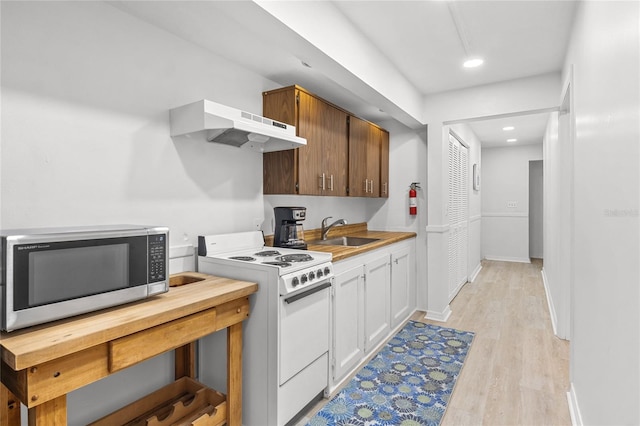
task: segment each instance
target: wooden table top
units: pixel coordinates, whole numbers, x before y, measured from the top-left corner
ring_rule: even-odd
[[[171,279],[178,278],[193,277],[201,281],[170,288],[169,292],[154,296],[143,300],[24,329],[0,334],[0,346],[2,360],[16,371],[64,356],[103,343],[217,306],[233,300],[248,296],[258,290],[258,284],[193,272],[172,275]]]

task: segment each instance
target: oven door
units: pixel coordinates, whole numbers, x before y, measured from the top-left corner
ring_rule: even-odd
[[[330,289],[333,279],[329,279],[299,293],[289,296],[282,296],[280,304],[280,331],[279,335],[280,343],[280,354],[279,358],[280,374],[280,385],[282,385],[315,361],[329,350],[330,311]]]

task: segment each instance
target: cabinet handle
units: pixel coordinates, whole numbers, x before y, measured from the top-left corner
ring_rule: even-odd
[[[325,175],[323,172],[321,176],[319,176],[320,183],[319,185],[320,189],[325,190]]]
[[[334,189],[334,175],[332,175],[334,174],[330,175],[330,191],[333,191]]]
[[[364,184],[364,189],[365,193],[368,193],[368,181],[366,178],[364,182],[365,186]]]
[[[383,184],[383,194],[387,195],[385,194],[387,194],[387,189],[388,183],[386,182],[384,183]]]

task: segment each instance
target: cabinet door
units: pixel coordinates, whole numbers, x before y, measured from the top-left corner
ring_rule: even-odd
[[[412,264],[410,256],[411,252],[409,247],[404,247],[392,252],[391,259],[391,328],[394,328],[407,318],[410,312],[411,294],[411,270]]]
[[[388,336],[390,329],[390,257],[386,254],[378,259],[370,262],[365,265],[365,289],[364,293],[365,301],[365,352],[369,352],[375,345]]]
[[[325,155],[324,146],[324,133],[326,133],[326,124],[324,121],[326,104],[320,100],[302,91],[297,90],[296,95],[298,98],[298,123],[297,132],[299,136],[307,139],[307,145],[303,147],[298,148],[298,164],[303,166],[299,168],[298,176],[299,180],[299,188],[298,193],[302,195],[323,195],[323,186],[326,186],[326,176],[322,176],[325,172],[323,163]]]
[[[367,172],[366,172],[369,182],[369,188],[367,196],[370,197],[380,197],[381,189],[380,179],[381,175],[380,176],[381,134],[381,129],[369,123],[367,123],[369,127],[368,131],[367,146],[367,162],[366,166]]]
[[[298,180],[298,152],[297,149],[263,153],[263,194],[297,194],[298,192],[296,185]],[[294,87],[263,93],[263,116],[298,127],[298,119]]]
[[[389,197],[389,134],[387,131],[380,129],[380,197],[387,198]]]
[[[364,339],[363,312],[364,298],[363,294],[364,286],[364,273],[363,266],[358,266],[336,275],[334,283],[333,318],[333,381],[336,382],[358,364],[364,355]]]
[[[349,119],[349,196],[367,197],[378,196],[375,191],[376,181],[379,186],[379,129],[367,122],[356,117],[350,116]]]
[[[325,103],[320,112],[324,124],[323,139],[323,153],[325,180],[325,188],[323,192],[324,195],[339,196],[347,196],[347,175],[349,149],[348,142],[348,131],[347,122],[348,116],[345,112]]]

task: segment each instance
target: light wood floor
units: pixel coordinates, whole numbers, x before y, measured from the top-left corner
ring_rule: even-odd
[[[540,272],[542,263],[535,260],[530,264],[508,262],[482,261],[483,268],[473,283],[467,283],[451,303],[452,314],[446,323],[424,320],[424,312],[416,312],[411,319],[457,329],[475,332],[475,338],[441,424],[442,426],[481,425],[571,425],[566,395],[569,385],[569,343],[553,336],[546,298]],[[324,403],[319,403],[305,417],[313,415]]]

